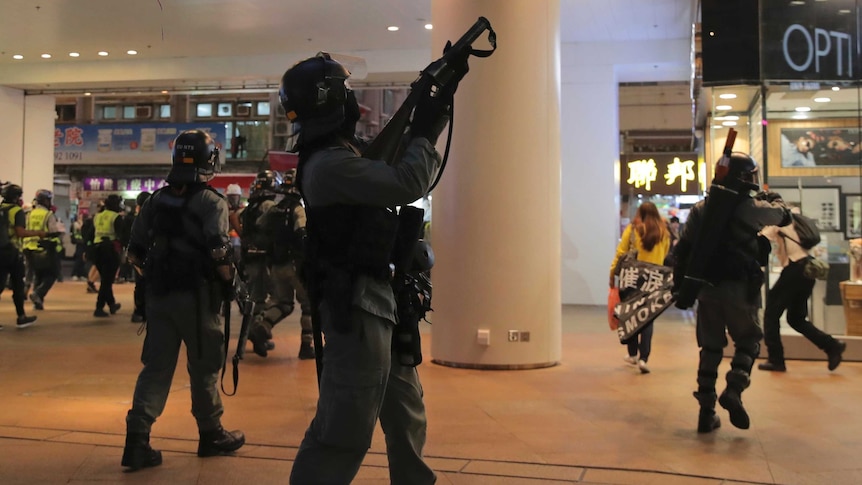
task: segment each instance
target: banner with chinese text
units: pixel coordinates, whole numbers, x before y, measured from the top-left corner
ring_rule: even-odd
[[[615,306],[614,314],[619,318],[619,325],[616,330],[621,344],[636,335],[645,327],[650,324],[663,312],[667,309],[674,300],[671,292],[673,281],[673,271],[671,267],[663,266],[637,261],[625,261],[622,266],[619,278],[620,303]]]
[[[219,148],[225,140],[225,124],[215,123],[150,123],[144,124],[56,125],[54,134],[55,164],[63,165],[72,164],[170,164],[172,145],[177,135],[185,130],[196,129],[210,133]]]
[[[698,157],[696,153],[638,153],[628,154],[621,162],[621,194],[670,195],[698,195],[702,194],[698,162]]]

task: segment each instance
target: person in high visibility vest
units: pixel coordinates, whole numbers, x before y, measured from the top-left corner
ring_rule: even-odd
[[[0,217],[6,217],[8,229],[6,234],[0,234],[0,282],[5,282],[8,276],[13,293],[13,302],[15,306],[17,315],[17,328],[27,328],[35,322],[36,316],[28,316],[25,311],[24,304],[26,296],[24,281],[25,270],[23,257],[19,249],[25,236],[34,236],[41,237],[45,236],[45,231],[26,231],[26,217],[21,208],[21,196],[23,192],[21,186],[10,184],[3,187],[1,193],[3,201],[0,205]]]
[[[95,264],[101,276],[101,281],[96,302],[96,306],[93,316],[98,317],[106,317],[115,314],[122,305],[115,300],[113,292],[113,285],[120,263],[120,253],[121,245],[119,239],[119,235],[123,229],[123,220],[120,216],[123,202],[122,198],[116,194],[111,194],[105,200],[105,209],[94,217],[95,232],[94,245]],[[110,313],[104,311],[107,304]]]
[[[53,195],[51,191],[41,188],[36,194],[33,208],[27,216],[26,225],[26,230],[40,235],[27,236],[23,240],[23,249],[27,263],[33,272],[33,289],[29,296],[36,310],[44,310],[44,300],[47,294],[57,279],[57,265],[55,259],[57,258],[62,245],[57,228],[57,219],[51,210]]]

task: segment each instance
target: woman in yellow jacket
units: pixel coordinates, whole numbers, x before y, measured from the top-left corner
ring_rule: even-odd
[[[635,218],[631,224],[624,230],[613,261],[610,268],[610,287],[615,286],[614,269],[618,260],[629,251],[633,242],[637,251],[637,260],[654,264],[662,265],[668,253],[670,246],[670,235],[667,224],[661,216],[653,202],[644,202],[639,207]],[[651,350],[651,343],[654,325],[648,325],[636,336],[627,341],[628,353],[624,360],[629,364],[638,366],[642,373],[650,373],[647,364]]]

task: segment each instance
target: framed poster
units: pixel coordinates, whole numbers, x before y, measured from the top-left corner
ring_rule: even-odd
[[[778,187],[770,186],[769,189],[780,194],[787,205],[799,207],[802,214],[815,220],[820,231],[840,232],[842,230],[841,195],[840,186],[803,187],[800,191],[799,187]]]
[[[862,237],[862,194],[844,194],[842,202],[842,222],[844,229],[844,235],[845,239],[852,239]]]
[[[785,168],[790,167],[854,166],[858,167],[862,162],[862,143],[860,143],[860,129],[851,127],[817,128],[780,128],[781,166]]]

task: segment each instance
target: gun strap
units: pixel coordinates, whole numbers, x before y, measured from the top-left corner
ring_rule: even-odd
[[[225,390],[224,383],[224,375],[226,370],[227,358],[229,350],[230,332],[231,301],[224,301],[223,307],[225,326],[223,351],[224,355],[220,378],[220,385],[223,393],[228,396],[232,396],[236,394],[238,383],[238,362],[239,358],[236,354],[232,360],[233,370],[233,390],[230,394]]]
[[[319,312],[316,301],[312,301],[313,309],[311,317],[312,321],[312,327],[313,339],[315,350],[315,357],[318,385],[319,388],[323,369],[323,355],[324,351],[322,337],[322,333],[319,320]]]

